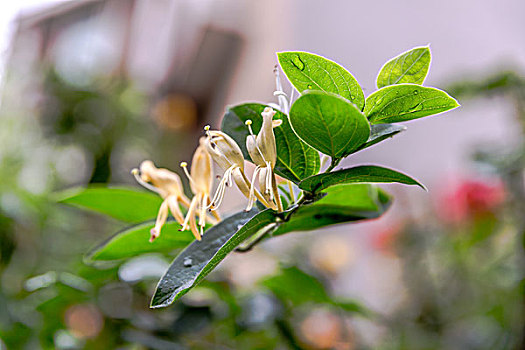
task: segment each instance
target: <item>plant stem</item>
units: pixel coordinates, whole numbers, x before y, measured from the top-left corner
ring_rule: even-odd
[[[327,173],[331,171],[339,164],[342,159],[340,158],[333,158],[332,157],[330,166],[323,172],[326,173]]]
[[[295,197],[292,183],[290,182],[292,181],[287,180],[287,183],[290,195],[291,203],[293,204],[295,201]]]
[[[235,251],[236,252],[242,253],[250,251],[256,245],[261,242],[266,235],[273,230],[276,226],[275,224],[271,224],[261,230],[254,235],[250,238],[243,244],[236,248]]]

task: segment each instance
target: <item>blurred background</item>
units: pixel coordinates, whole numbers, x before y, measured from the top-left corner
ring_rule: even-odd
[[[525,3],[518,0],[486,1],[464,0],[431,2],[421,1],[270,0],[262,1],[207,0],[101,0],[45,1],[25,0],[0,4],[1,91],[0,134],[0,349],[501,349],[521,349],[525,313],[523,286],[525,123],[525,47],[523,43]],[[269,241],[248,254],[233,254],[200,287],[166,310],[147,309],[156,282],[174,255],[148,255],[109,265],[87,266],[81,260],[90,247],[122,226],[118,223],[57,205],[52,196],[63,189],[97,183],[136,186],[128,172],[146,158],[161,166],[177,170],[180,160],[189,160],[206,123],[218,128],[225,106],[248,101],[273,102],[275,51],[302,50],[324,55],[350,69],[368,95],[375,90],[375,77],[384,62],[409,48],[430,44],[434,62],[425,85],[447,89],[463,106],[449,113],[407,123],[408,131],[348,159],[345,164],[380,164],[407,172],[427,185],[429,192],[401,186],[384,186],[395,195],[394,205],[384,217],[370,222],[336,226],[321,232],[298,233]],[[239,193],[228,193],[224,215],[242,209]]]

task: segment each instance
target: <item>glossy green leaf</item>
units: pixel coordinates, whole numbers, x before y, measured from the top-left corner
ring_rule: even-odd
[[[154,226],[156,220],[152,220],[130,227],[126,228],[107,239],[99,244],[88,253],[85,258],[85,262],[115,260],[133,257],[143,253],[156,252],[162,252],[169,253],[175,249],[184,247],[194,240],[192,233],[188,231],[180,231],[181,225],[175,221],[170,220],[163,226],[161,235],[152,242],[149,242],[150,236],[150,231]]]
[[[444,91],[434,88],[411,84],[401,84],[384,87],[375,92],[367,98],[364,113],[372,124],[401,122],[419,118],[444,112],[459,107],[458,102]]]
[[[207,275],[231,252],[246,239],[275,222],[276,216],[272,210],[268,209],[258,213],[255,209],[250,212],[241,212],[225,219],[208,230],[201,241],[194,241],[176,257],[165,274],[159,282],[151,303],[152,308],[166,307],[186,293],[196,285]]]
[[[430,67],[431,55],[429,47],[417,47],[401,54],[393,58],[383,65],[379,73],[377,79],[377,87],[380,88],[391,85],[405,83],[422,84],[427,76]]]
[[[305,52],[281,52],[277,54],[281,68],[295,88],[301,93],[306,90],[319,90],[336,94],[347,99],[357,106],[359,110],[362,110],[364,105],[364,94],[356,79],[347,70],[336,63],[321,56]]]
[[[370,136],[366,143],[359,147],[354,153],[361,150],[372,146],[382,141],[392,137],[397,134],[407,129],[407,127],[401,125],[391,124],[374,124],[376,125],[371,125],[371,129]]]
[[[279,227],[273,234],[275,236],[297,231],[308,231],[335,224],[357,221],[376,218],[383,214],[389,207],[391,203],[390,197],[387,193],[375,186],[368,184],[345,184],[341,185],[336,185],[321,191],[322,198],[310,204],[305,204],[292,213],[288,221],[281,223]]]
[[[303,180],[299,185],[300,188],[306,191],[313,192],[319,191],[334,185],[346,183],[399,183],[409,185],[416,185],[424,189],[426,189],[422,184],[410,177],[394,170],[378,166],[365,165],[367,166],[359,166],[316,175]]]
[[[336,159],[343,158],[357,149],[367,142],[370,135],[370,126],[366,118],[355,106],[344,99],[336,95],[315,91],[309,91],[301,96],[292,106],[290,113],[290,121],[295,132],[299,137],[315,149]]]
[[[158,195],[129,188],[116,188],[90,187],[88,188],[77,188],[64,191],[56,195],[57,202],[73,206],[78,208],[92,211],[107,215],[118,220],[131,223],[138,223],[156,217],[157,213],[162,202],[162,200]]]
[[[274,128],[277,150],[277,161],[275,167],[275,172],[279,175],[287,179],[296,183],[305,178],[318,173],[320,166],[320,158],[318,152],[316,151],[299,139],[290,126],[287,116],[277,110],[274,119],[279,119],[284,121],[279,127]],[[258,133],[262,124],[262,118],[261,113],[267,105],[255,103],[248,103],[229,108],[222,122],[221,130],[231,136],[240,146],[246,159],[251,159],[246,148],[246,139],[249,134],[245,121],[251,119],[253,123],[252,126],[254,133]]]

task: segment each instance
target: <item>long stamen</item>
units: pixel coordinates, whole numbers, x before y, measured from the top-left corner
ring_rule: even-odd
[[[131,173],[134,177],[138,183],[147,189],[156,193],[161,194],[159,189],[146,182],[140,177],[140,173],[139,169],[135,168],[131,170]]]
[[[186,176],[192,184],[192,185],[196,186],[196,185],[192,177],[187,169],[188,164],[186,163],[188,162],[181,162],[180,165],[183,169],[184,172]]]
[[[224,195],[226,187],[228,187],[232,185],[232,172],[236,167],[237,166],[233,165],[231,167],[226,170],[213,198],[210,204],[206,209],[215,210],[221,205]]]
[[[221,180],[212,199],[210,203],[207,207],[210,211],[212,211],[216,209],[218,205],[216,204],[222,202],[222,197],[224,193],[225,183],[224,185],[224,180]]]

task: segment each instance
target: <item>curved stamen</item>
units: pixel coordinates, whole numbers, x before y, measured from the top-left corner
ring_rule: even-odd
[[[233,170],[237,167],[236,165],[232,165],[231,167],[226,170],[221,181],[220,182],[215,194],[209,206],[208,205],[206,209],[215,210],[219,207],[222,202],[224,195],[226,187],[230,187],[232,184],[232,174]]]
[[[180,165],[183,169],[184,172],[186,176],[189,180],[192,185],[196,187],[196,185],[192,177],[187,169],[188,164],[186,163],[188,162],[181,162]]]
[[[136,168],[135,168],[131,170],[131,173],[134,177],[138,183],[147,189],[156,193],[161,194],[160,190],[156,187],[144,181],[140,176],[140,170]]]

